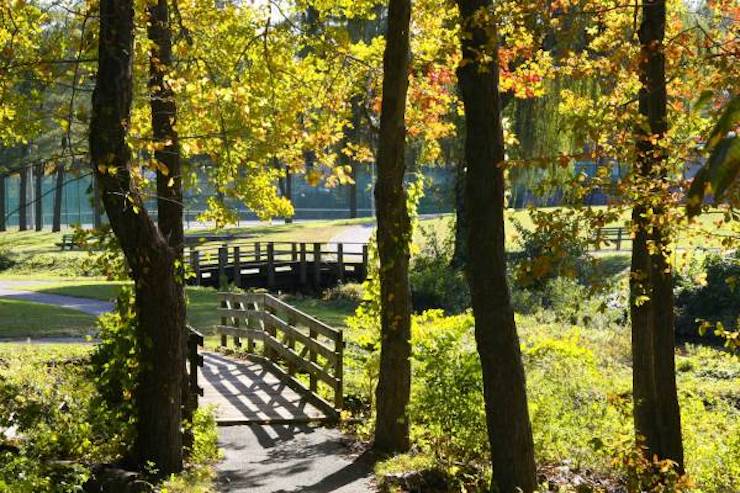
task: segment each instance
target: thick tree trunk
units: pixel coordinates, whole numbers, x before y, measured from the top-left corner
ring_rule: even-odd
[[[679,471],[683,471],[683,453],[680,414],[677,396],[674,355],[675,339],[674,329],[672,271],[666,252],[670,242],[669,233],[660,220],[664,212],[660,199],[666,176],[666,150],[660,145],[667,132],[665,62],[663,43],[665,29],[666,9],[665,0],[656,0],[643,4],[639,37],[641,45],[639,109],[648,124],[637,129],[637,183],[645,189],[639,194],[641,201],[634,206],[632,217],[636,232],[633,247],[631,271],[631,303],[634,421],[638,444],[643,447],[646,458],[670,459],[676,463]],[[645,216],[650,211],[652,220]]]
[[[34,208],[35,230],[38,231],[42,231],[43,227],[43,209],[42,188],[44,173],[44,168],[42,164],[39,164],[34,167]]]
[[[485,404],[493,470],[492,488],[502,493],[510,493],[520,489],[526,493],[534,491],[537,485],[532,433],[529,419],[524,372],[506,275],[504,240],[504,179],[502,166],[504,159],[503,131],[501,123],[497,57],[493,24],[484,26],[473,23],[477,11],[490,8],[491,0],[458,0],[465,35],[462,39],[462,53],[466,63],[458,69],[458,78],[464,104],[466,129],[465,156],[467,167],[465,186],[466,214],[468,221],[468,254],[467,275],[471,293],[477,344],[482,366]],[[477,55],[485,50],[492,61],[482,67]]]
[[[409,446],[409,427],[407,411],[410,389],[410,322],[411,300],[408,274],[411,228],[403,182],[405,167],[404,155],[405,143],[405,108],[408,85],[410,0],[390,0],[384,62],[384,71],[378,158],[378,176],[375,192],[377,207],[377,238],[380,263],[381,305],[381,347],[379,380],[376,392],[377,411],[374,448],[383,452],[405,451]]]
[[[6,179],[5,175],[0,175],[0,232],[5,232],[7,227],[6,224]]]
[[[62,205],[64,181],[65,173],[64,164],[58,163],[56,170],[55,182],[54,205],[53,209],[52,232],[58,232],[61,230],[61,221]]]
[[[102,200],[112,227],[121,245],[131,270],[135,285],[137,317],[137,338],[141,361],[135,396],[137,408],[137,440],[134,452],[137,465],[142,468],[151,461],[161,476],[182,470],[182,420],[181,399],[184,362],[183,351],[184,302],[179,267],[175,266],[181,251],[181,225],[177,226],[177,205],[160,212],[161,232],[146,212],[141,194],[132,178],[130,151],[126,143],[132,96],[133,21],[133,0],[101,0],[98,70],[93,98],[90,131],[91,164],[102,193]],[[164,191],[168,199],[179,194],[179,170],[173,165],[174,192],[160,189],[158,174],[158,193]],[[166,97],[156,93],[152,95],[153,109],[156,101],[167,106]],[[156,31],[164,27],[153,19],[151,29]],[[153,112],[153,121],[162,118],[159,109]],[[151,8],[161,14],[161,3]],[[157,124],[154,130],[158,138],[160,129]],[[107,173],[108,168],[115,168],[116,173]]]
[[[20,168],[19,191],[18,198],[19,204],[18,210],[19,224],[19,231],[25,231],[28,229],[27,206],[28,173],[28,167],[24,165]]]

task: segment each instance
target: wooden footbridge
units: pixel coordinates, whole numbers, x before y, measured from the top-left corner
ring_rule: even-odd
[[[202,345],[202,336],[196,333],[190,336],[189,353],[189,365],[190,386],[201,396],[198,405],[215,405],[217,422],[221,426],[247,424],[279,424],[336,421],[343,406],[343,354],[344,344],[342,332],[323,323],[268,294],[258,293],[219,293],[221,322],[216,329],[220,337],[220,351],[198,353],[197,345]]]
[[[221,244],[208,244],[187,248],[186,259],[194,275],[188,280],[189,284],[221,288],[230,284],[242,288],[264,288],[291,291],[320,290],[344,282],[362,282],[367,275],[368,247],[365,243],[247,242],[234,242]]]

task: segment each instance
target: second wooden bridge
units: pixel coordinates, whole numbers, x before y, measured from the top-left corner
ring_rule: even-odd
[[[190,284],[220,288],[231,284],[240,288],[263,288],[293,291],[310,290],[319,290],[349,281],[362,282],[367,275],[368,247],[365,243],[303,242],[236,242],[224,244],[208,244],[190,247],[186,252],[186,261],[190,266],[194,275],[189,281]]]

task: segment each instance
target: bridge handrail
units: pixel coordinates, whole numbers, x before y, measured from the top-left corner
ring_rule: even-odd
[[[261,343],[262,356],[283,373],[284,377],[293,380],[325,408],[338,415],[343,406],[343,332],[320,321],[267,293],[235,293],[219,292],[221,323],[215,329],[221,337],[221,347],[227,348],[229,336],[233,338],[233,345],[242,349],[242,338],[246,339],[246,353],[257,356],[256,342]],[[317,394],[319,381],[327,384],[333,395],[333,404],[328,403]],[[308,390],[294,378],[300,370],[310,378]]]

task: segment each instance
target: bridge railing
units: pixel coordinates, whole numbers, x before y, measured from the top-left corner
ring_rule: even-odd
[[[327,275],[339,282],[345,282],[345,276],[357,281],[362,281],[367,271],[368,257],[368,245],[363,243],[305,242],[232,242],[225,244],[206,244],[190,247],[185,253],[185,262],[189,264],[194,275],[193,283],[197,285],[209,285],[222,286],[222,278],[240,287],[257,287],[243,285],[242,280],[249,276],[259,275],[264,277],[264,287],[275,287],[277,276],[290,272],[293,285],[302,286],[312,284],[317,287],[321,287]]]
[[[224,348],[228,347],[230,337],[235,348],[243,350],[250,355],[268,361],[290,384],[300,386],[300,390],[313,397],[314,403],[336,416],[343,407],[343,353],[344,349],[343,332],[326,324],[266,293],[219,293],[221,322],[216,329],[221,338],[220,344]],[[320,387],[327,390],[332,398],[330,402],[321,397]],[[301,374],[308,378],[308,388],[296,378]]]

